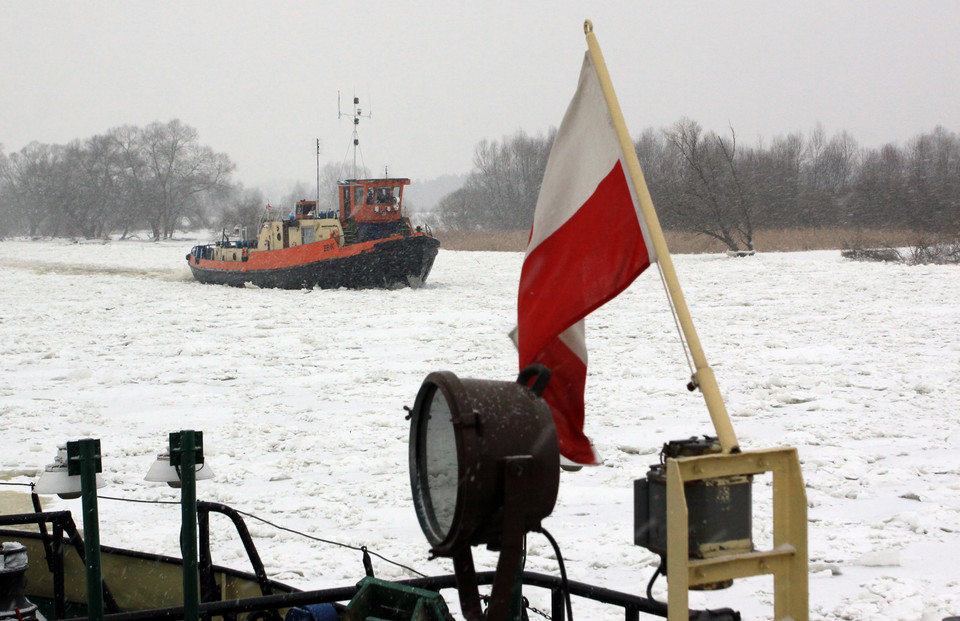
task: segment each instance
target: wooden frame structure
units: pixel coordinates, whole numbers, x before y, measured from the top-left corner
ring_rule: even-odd
[[[774,618],[779,621],[808,621],[807,528],[807,512],[806,497],[797,450],[793,447],[728,454],[719,454],[666,459],[667,499],[667,547],[668,621],[687,621],[689,617],[689,587],[731,579],[768,574],[774,575]],[[685,482],[729,476],[762,474],[771,471],[773,479],[773,550],[742,553],[721,554],[703,559],[689,559],[688,513],[684,487]]]

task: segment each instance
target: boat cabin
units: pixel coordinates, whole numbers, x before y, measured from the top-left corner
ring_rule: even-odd
[[[372,224],[394,222],[401,218],[403,187],[410,184],[409,178],[385,178],[383,179],[362,179],[350,180],[340,183],[340,216],[343,221],[351,220],[357,224],[368,223]]]
[[[316,213],[317,201],[300,200],[296,203],[295,210],[295,218],[299,220],[302,219],[312,218],[316,217]]]

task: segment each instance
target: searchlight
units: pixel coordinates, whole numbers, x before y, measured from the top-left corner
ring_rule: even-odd
[[[550,409],[541,396],[550,378],[550,371],[539,364],[523,369],[515,382],[459,378],[450,371],[430,373],[423,382],[410,413],[409,463],[412,494],[419,523],[434,556],[453,558],[462,610],[468,621],[506,619],[522,561],[525,533],[540,530],[540,522],[552,513],[557,497],[560,470],[558,440]],[[482,613],[471,549],[480,544],[500,553],[487,616]]]

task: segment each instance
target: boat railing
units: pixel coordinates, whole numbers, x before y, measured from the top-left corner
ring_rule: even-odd
[[[85,549],[83,540],[70,511],[43,511],[36,495],[32,494],[35,513],[0,515],[0,528],[33,524],[37,526],[53,585],[53,619],[64,619],[67,607],[65,578],[66,570],[63,551],[66,543],[73,547],[80,560],[85,562]],[[265,568],[240,512],[226,505],[201,500],[197,503],[199,544],[198,557],[202,601],[215,602],[222,599],[215,575],[224,569],[213,564],[210,544],[209,513],[219,513],[229,518],[235,527],[247,554],[262,595],[269,596],[275,592],[273,581],[267,576]],[[120,614],[120,608],[104,578],[103,584],[104,609],[110,613]],[[267,619],[281,619],[274,611],[264,611]],[[52,534],[47,529],[48,523],[52,528]],[[228,615],[224,618],[235,618]]]
[[[41,511],[37,497],[32,494],[36,513],[6,515],[0,516],[0,527],[34,524],[38,527],[48,567],[53,577],[54,609],[54,619],[63,619],[66,611],[64,548],[65,540],[72,545],[79,558],[85,562],[85,549],[83,540],[69,511]],[[120,609],[105,581],[102,582],[104,609],[117,614]],[[52,525],[52,534],[47,531],[46,524]]]
[[[667,604],[654,600],[585,583],[573,581],[564,582],[559,576],[523,571],[523,587],[534,587],[549,590],[551,599],[550,618],[554,621],[565,621],[564,588],[573,596],[622,609],[625,621],[639,621],[641,614],[663,618],[667,618]],[[233,617],[248,612],[247,620],[268,618],[284,609],[320,604],[350,601],[359,590],[359,584],[311,591],[303,591],[224,601],[201,603],[198,609],[201,617]],[[137,611],[105,615],[104,621],[170,621],[183,618],[183,606]],[[393,581],[394,584],[439,592],[457,588],[456,575],[450,574]],[[740,613],[728,609],[690,611],[690,621],[741,621]],[[479,587],[492,585],[495,578],[495,571],[476,573]],[[70,621],[88,621],[84,617]]]
[[[273,582],[269,578],[240,512],[220,503],[200,501],[198,505],[199,563],[202,598],[199,609],[202,618],[219,617],[231,620],[246,612],[246,621],[272,621],[281,619],[281,611],[292,607],[349,601],[359,591],[359,584],[317,590],[274,593]],[[581,582],[565,580],[559,576],[523,571],[523,587],[544,589],[550,592],[550,617],[555,621],[565,621],[565,594],[622,609],[624,621],[639,621],[641,614],[667,618],[667,604],[653,599]],[[215,567],[211,560],[209,521],[210,513],[221,513],[232,521],[247,553],[261,591],[261,596],[222,600],[214,578]],[[69,511],[42,512],[38,509],[35,513],[0,516],[0,527],[34,524],[39,528],[54,586],[54,618],[63,620],[65,608],[63,551],[65,541],[72,545],[82,560],[84,555],[83,541]],[[184,606],[121,612],[104,580],[105,621],[170,621],[183,618]],[[397,585],[419,588],[438,592],[457,588],[456,575],[450,574],[392,581]],[[690,621],[740,621],[740,614],[729,609],[690,611]],[[495,579],[495,571],[476,573],[478,586],[491,586]],[[364,562],[367,576],[373,576],[372,566]],[[47,532],[46,523],[54,526],[52,535]],[[82,617],[70,621],[87,621]]]
[[[303,214],[299,215],[292,213],[282,216],[276,215],[271,215],[261,219],[260,229],[265,223],[276,222],[292,222],[307,219],[338,219],[338,210],[332,209],[315,212],[312,211],[307,214]]]
[[[220,591],[216,582],[210,544],[210,512],[218,513],[229,518],[235,527],[246,552],[263,595],[272,595],[273,587],[248,529],[240,513],[236,510],[224,504],[206,501],[197,501],[197,515],[199,551],[198,567],[200,575],[201,595],[202,601],[213,601],[219,599]]]

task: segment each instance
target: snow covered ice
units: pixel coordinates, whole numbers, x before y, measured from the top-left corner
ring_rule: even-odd
[[[521,254],[440,251],[428,284],[422,289],[281,291],[206,286],[193,282],[183,257],[195,240],[74,244],[63,241],[0,241],[0,413],[6,442],[0,457],[0,477],[23,482],[53,459],[58,444],[83,437],[101,438],[106,497],[177,501],[178,491],[142,480],[172,430],[202,429],[206,457],[216,476],[198,485],[198,498],[221,502],[313,536],[368,548],[427,574],[452,572],[447,560],[430,560],[410,501],[405,411],[428,372],[445,369],[466,377],[508,380],[516,377],[516,354],[507,334],[514,324]],[[675,256],[680,281],[743,449],[798,447],[809,503],[810,618],[936,620],[960,613],[960,301],[960,273],[956,266],[908,266],[846,262],[837,251],[761,254],[745,260],[712,255]],[[642,594],[657,557],[633,544],[632,481],[644,476],[664,441],[713,432],[701,395],[685,390],[689,372],[659,279],[652,268],[618,298],[588,318],[587,430],[606,463],[562,476],[557,508],[543,525],[558,539],[571,579]],[[271,577],[305,589],[350,584],[364,575],[359,553],[247,520]],[[104,500],[100,502],[102,543],[178,556],[179,507]],[[739,579],[730,590],[692,594],[692,606],[738,608],[746,619],[772,618],[772,578]],[[249,570],[240,542],[225,519],[213,518],[214,562]],[[769,479],[755,481],[754,541],[768,548],[771,529]],[[557,563],[545,538],[530,535],[528,569],[556,574]],[[620,619],[623,614],[573,599],[580,619]],[[408,571],[374,558],[376,574],[389,578],[409,577]],[[44,497],[45,508],[69,508],[79,523],[79,502]],[[530,589],[531,605],[548,610],[547,594]],[[481,553],[477,569],[493,569],[493,556]],[[653,593],[664,600],[667,586],[661,578]]]

